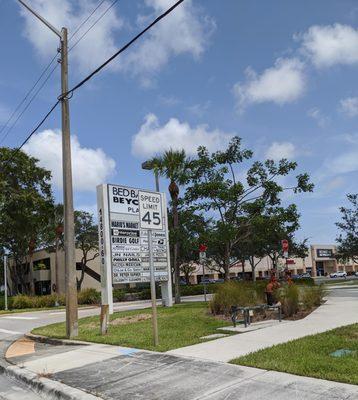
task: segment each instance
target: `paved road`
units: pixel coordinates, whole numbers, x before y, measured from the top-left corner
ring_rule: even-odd
[[[41,397],[34,392],[27,386],[23,384],[4,375],[0,375],[0,399],[3,400],[43,400],[43,397]]]

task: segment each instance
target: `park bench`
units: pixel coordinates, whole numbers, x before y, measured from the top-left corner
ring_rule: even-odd
[[[260,304],[262,305],[251,306],[241,307],[235,306],[231,306],[230,313],[231,311],[231,319],[233,323],[233,326],[236,327],[237,317],[239,312],[243,313],[245,329],[249,324],[250,326],[251,322],[250,311],[254,311],[261,310],[259,311],[268,310],[277,310],[279,323],[280,321],[281,323],[282,317],[281,305],[274,305]]]

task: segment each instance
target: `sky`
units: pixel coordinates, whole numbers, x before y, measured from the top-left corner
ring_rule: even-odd
[[[298,162],[297,173],[308,172],[315,186],[314,192],[296,195],[289,193],[283,195],[284,204],[297,203],[301,216],[300,239],[308,238],[310,243],[331,244],[337,235],[335,223],[340,218],[339,207],[346,204],[346,194],[358,192],[358,93],[357,80],[358,58],[358,3],[354,0],[221,0],[186,0],[176,10],[75,93],[70,102],[75,207],[96,213],[96,185],[107,182],[150,189],[155,185],[150,171],[141,170],[141,162],[169,148],[184,148],[189,155],[194,155],[197,147],[204,144],[212,151],[223,149],[235,134],[242,138],[244,147],[254,150],[254,160],[287,158]],[[110,56],[153,19],[173,4],[175,0],[118,0],[80,41],[76,42],[110,6],[113,1],[85,0],[26,0],[57,28],[68,27],[70,37],[69,46],[76,45],[69,53],[69,87],[73,86]],[[0,125],[3,125],[56,53],[58,42],[57,37],[14,0],[0,0],[0,42],[2,53],[0,68]],[[41,165],[52,171],[54,192],[58,202],[62,199],[61,146],[61,116],[59,107],[23,149],[38,159]],[[18,146],[52,106],[60,92],[60,76],[58,67],[11,131],[4,130],[0,136],[0,146]],[[72,34],[99,4],[98,9],[72,38]],[[248,165],[244,165],[236,172],[243,177]],[[168,182],[161,180],[161,189],[165,190]],[[281,183],[289,184],[291,178],[285,178]]]

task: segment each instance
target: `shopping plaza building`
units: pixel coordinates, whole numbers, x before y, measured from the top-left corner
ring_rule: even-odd
[[[65,266],[63,250],[59,253],[56,260],[56,254],[47,252],[46,250],[35,251],[29,263],[22,269],[24,275],[21,283],[16,289],[11,279],[11,274],[8,270],[9,282],[9,286],[12,293],[19,292],[25,292],[32,284],[36,295],[56,293],[64,293],[65,289]],[[278,263],[278,269],[287,267],[294,274],[310,273],[312,277],[329,275],[331,273],[337,271],[345,271],[349,274],[358,271],[358,265],[352,262],[340,263],[335,257],[336,245],[319,245],[315,244],[310,246],[308,255],[304,258],[296,258],[280,259]],[[94,288],[100,291],[100,267],[99,256],[87,264],[81,289]],[[193,264],[194,268],[190,275],[190,283],[195,284],[201,282],[203,276],[210,279],[215,279],[222,278],[222,275],[212,270],[205,268],[199,264]],[[239,262],[235,262],[230,268],[230,276],[233,277],[245,275],[246,279],[250,279],[252,275],[250,263],[246,262],[244,266]],[[268,276],[272,267],[272,263],[269,257],[265,257],[258,262],[255,271],[256,277],[264,277]],[[82,252],[77,249],[76,254],[77,261],[76,266],[78,279],[80,279],[82,271],[81,262]],[[9,269],[12,268],[12,262],[10,257],[9,264]],[[25,284],[27,288],[23,287]]]

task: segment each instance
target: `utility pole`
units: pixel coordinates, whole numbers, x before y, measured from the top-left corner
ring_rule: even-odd
[[[66,95],[68,88],[68,35],[67,28],[62,28],[60,32],[45,19],[30,7],[22,0],[17,0],[61,39],[61,84],[62,94],[60,97],[62,108],[62,153],[63,175],[63,192],[64,214],[65,270],[66,300],[66,334],[69,339],[78,336],[78,316],[77,293],[75,252],[74,235],[74,215],[73,200],[72,177],[71,154],[70,128],[69,102]]]

